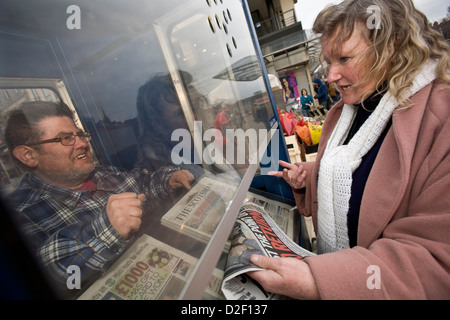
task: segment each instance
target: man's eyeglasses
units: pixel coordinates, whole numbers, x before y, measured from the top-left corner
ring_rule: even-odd
[[[59,137],[51,139],[43,140],[32,142],[25,144],[28,146],[43,144],[45,143],[58,142],[65,146],[71,146],[75,144],[76,138],[77,137],[85,141],[89,141],[91,137],[89,133],[87,132],[80,132],[76,134],[69,133],[60,135]]]

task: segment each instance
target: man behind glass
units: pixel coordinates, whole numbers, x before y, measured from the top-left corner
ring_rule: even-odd
[[[111,166],[95,167],[89,144],[90,135],[76,126],[73,112],[63,102],[26,102],[10,112],[5,132],[5,140],[13,158],[20,166],[28,172],[22,179],[17,189],[7,199],[18,212],[18,219],[25,236],[31,240],[33,250],[53,277],[63,284],[64,290],[69,276],[68,269],[71,265],[80,267],[82,284],[105,271],[116,258],[120,256],[131,241],[135,232],[139,230],[144,207],[146,212],[156,208],[174,191],[182,187],[189,189],[193,178],[192,174],[185,170],[179,170],[175,167],[164,167],[153,173],[141,168],[127,172]]]

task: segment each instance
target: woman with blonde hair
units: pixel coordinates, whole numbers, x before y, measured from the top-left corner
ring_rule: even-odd
[[[321,36],[323,57],[329,69],[328,81],[337,84],[343,98],[329,111],[324,124],[316,162],[289,164],[283,162],[284,171],[271,173],[291,184],[299,211],[306,216],[312,215],[318,243],[318,255],[299,260],[286,258],[277,259],[253,255],[251,261],[266,270],[250,273],[266,290],[300,299],[449,299],[450,295],[450,188],[450,112],[449,47],[441,35],[430,27],[424,14],[416,10],[411,0],[346,0],[339,4],[326,7],[315,20],[313,31]]]

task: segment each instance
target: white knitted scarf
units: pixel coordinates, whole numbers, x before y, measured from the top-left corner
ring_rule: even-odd
[[[352,105],[344,105],[342,113],[335,128],[331,135],[320,163],[318,182],[318,233],[317,237],[318,253],[332,252],[349,248],[349,243],[347,223],[347,215],[349,208],[349,202],[351,194],[352,174],[359,167],[362,158],[373,146],[385,128],[395,109],[399,105],[397,99],[387,90],[374,111],[360,128],[347,145],[343,145],[355,117],[358,108]],[[429,60],[420,70],[407,94],[409,98],[435,79],[435,71],[437,63]]]

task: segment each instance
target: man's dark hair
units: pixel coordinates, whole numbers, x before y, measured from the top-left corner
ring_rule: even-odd
[[[37,129],[37,124],[44,119],[50,117],[67,117],[74,120],[74,113],[65,103],[61,102],[34,101],[32,102],[25,102],[16,108],[10,111],[7,117],[7,122],[5,132],[5,142],[11,154],[15,147],[26,144],[32,141],[39,140],[42,133]]]

